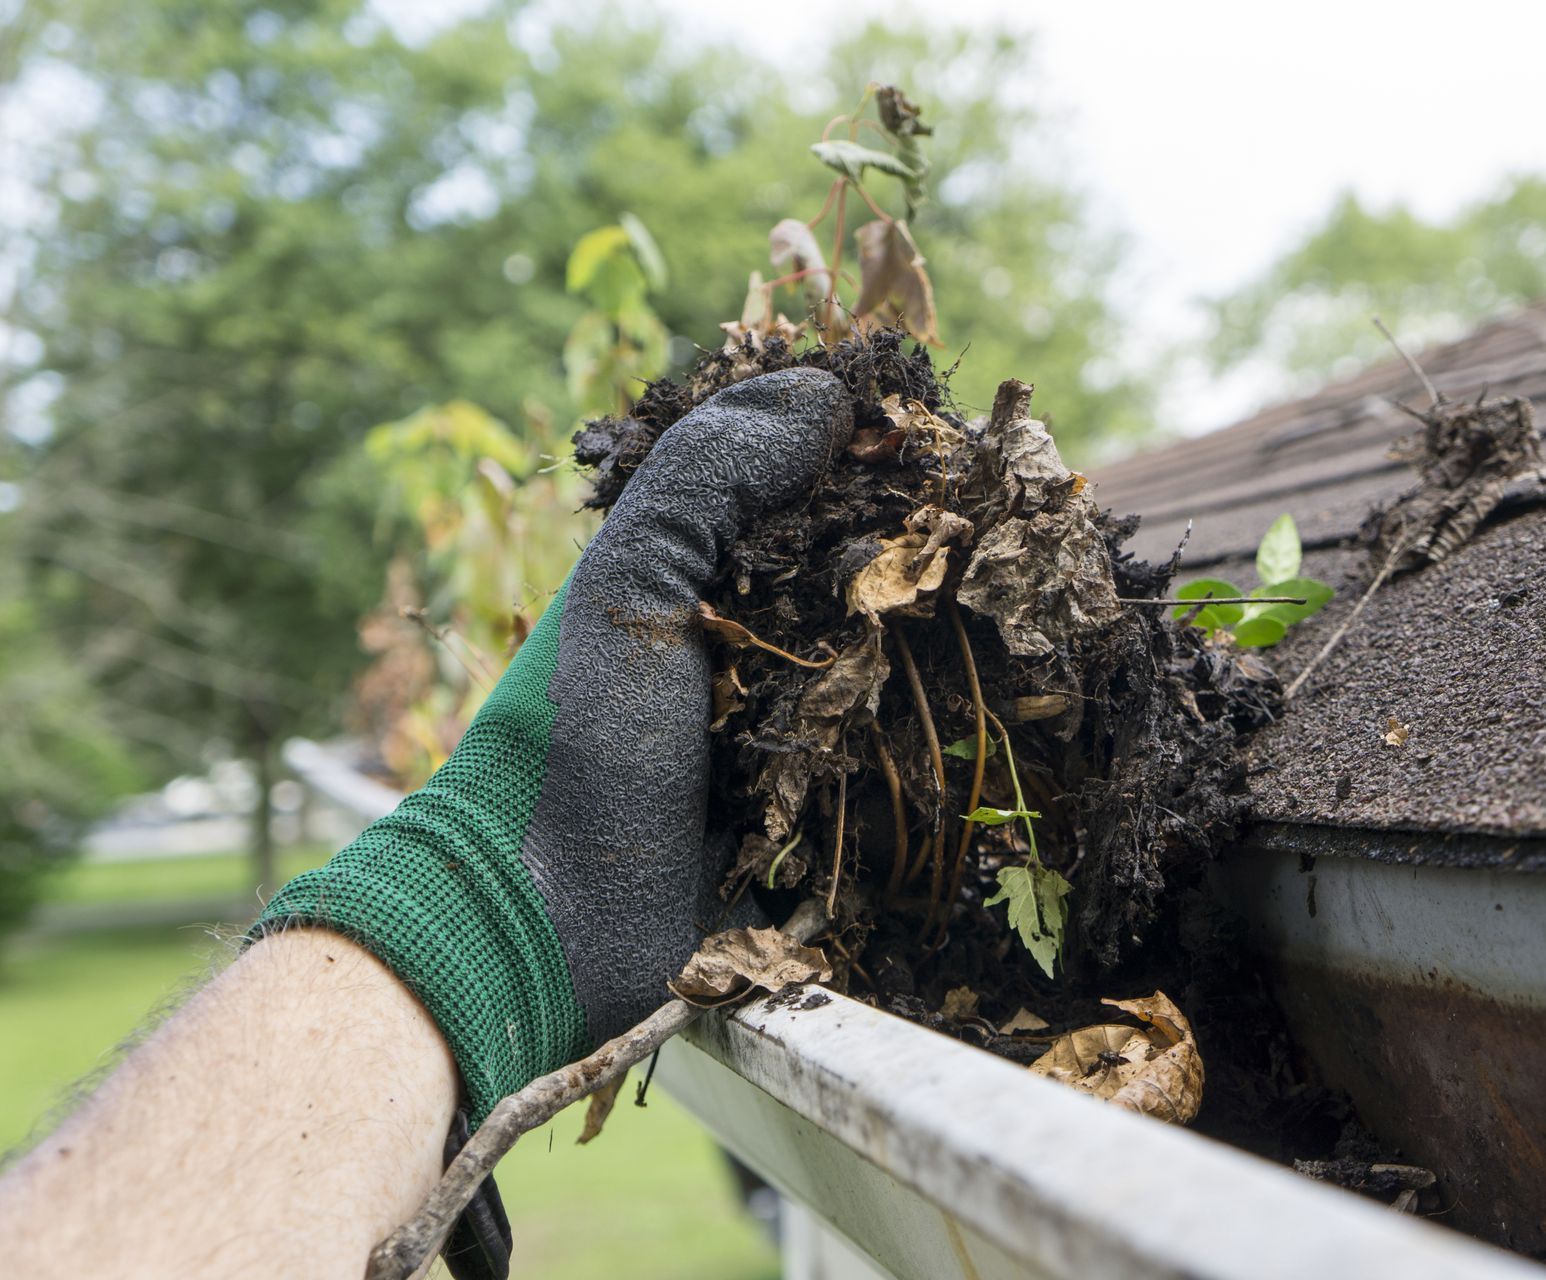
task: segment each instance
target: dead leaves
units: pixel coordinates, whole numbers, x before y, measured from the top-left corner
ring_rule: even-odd
[[[600,1134],[615,1105],[618,1096],[626,1081],[628,1072],[624,1072],[603,1085],[590,1095],[581,1133],[576,1140],[579,1145],[586,1145]]]
[[[881,648],[878,633],[874,632],[842,651],[831,666],[802,690],[787,741],[801,744],[798,750],[784,750],[771,755],[759,774],[755,789],[765,799],[764,824],[768,837],[780,843],[789,836],[803,808],[813,772],[833,752],[849,727],[872,719],[879,705],[880,690],[891,670]]]
[[[1382,740],[1386,745],[1397,748],[1405,747],[1411,731],[1410,724],[1402,722],[1395,714],[1387,716],[1386,730]]]
[[[1046,426],[1029,415],[1031,386],[1011,379],[1001,385],[979,452],[981,470],[975,482],[1008,495],[1007,510],[980,535],[959,592],[959,603],[996,622],[1005,645],[1015,656],[1032,657],[1050,653],[1060,642],[1113,621],[1120,615],[1108,547],[1095,522],[1099,510],[1078,476],[1063,465]]]
[[[776,928],[727,930],[707,937],[668,988],[679,998],[702,1008],[730,1004],[757,989],[776,992],[787,986],[806,982],[830,980],[832,973],[820,949],[805,946]]]
[[[1194,1119],[1201,1104],[1205,1070],[1188,1020],[1167,996],[1157,990],[1151,997],[1128,1000],[1104,999],[1102,1003],[1130,1013],[1146,1025],[1137,1029],[1123,1024],[1100,1024],[1077,1029],[1058,1038],[1048,1051],[1028,1069],[1128,1109],[1182,1125]]]
[[[761,639],[742,624],[723,617],[706,602],[699,602],[698,613],[703,630],[735,648],[756,647],[804,668],[815,670],[824,670],[832,666],[835,660],[829,649],[828,656],[821,660],[810,660],[801,658]],[[743,687],[739,692],[746,693]]]
[[[919,341],[938,345],[937,318],[931,282],[924,268],[925,263],[904,220],[877,220],[860,226],[855,232],[861,275],[860,293],[854,308],[855,317],[870,318],[882,325],[899,322]]]
[[[882,551],[850,579],[846,593],[849,614],[860,613],[877,625],[883,615],[933,616],[932,600],[926,599],[944,583],[948,567],[948,544],[969,541],[974,529],[970,521],[936,506],[926,506],[913,512],[905,521],[906,532],[898,538],[881,540]]]

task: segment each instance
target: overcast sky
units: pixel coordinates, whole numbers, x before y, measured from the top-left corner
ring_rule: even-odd
[[[1345,187],[1377,206],[1404,199],[1425,215],[1443,216],[1498,189],[1509,173],[1546,168],[1542,70],[1546,57],[1546,5],[1525,0],[1403,0],[1311,0],[1271,7],[1231,0],[1195,0],[1166,4],[955,0],[933,5],[857,0],[812,9],[712,0],[652,0],[655,10],[682,16],[683,39],[725,37],[782,57],[797,57],[814,11],[844,23],[911,12],[926,20],[1033,31],[1041,36],[1036,99],[1064,120],[1062,164],[1090,192],[1092,212],[1104,225],[1128,231],[1134,248],[1120,298],[1135,323],[1136,354],[1155,354],[1202,323],[1196,298],[1243,284],[1306,231]],[[1177,369],[1164,425],[1192,432],[1226,424],[1274,392],[1272,381],[1250,371],[1221,385],[1195,365]]]

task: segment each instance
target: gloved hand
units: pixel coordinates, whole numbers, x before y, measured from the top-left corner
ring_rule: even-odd
[[[704,856],[709,748],[710,668],[696,610],[733,538],[757,514],[803,499],[848,440],[852,421],[845,391],[831,374],[788,369],[746,381],[716,395],[667,430],[639,470],[453,753],[428,782],[322,867],[290,881],[268,904],[253,934],[291,923],[322,925],[350,936],[380,957],[420,998],[443,1031],[463,1076],[470,1124],[475,1129],[500,1098],[631,1026],[666,999],[666,986],[700,941],[699,921],[712,921],[722,909],[714,890],[723,868]]]

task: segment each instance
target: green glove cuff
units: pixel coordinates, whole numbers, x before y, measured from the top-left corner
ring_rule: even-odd
[[[316,924],[358,941],[391,968],[427,1007],[449,1044],[465,1082],[470,1126],[476,1130],[499,1099],[588,1051],[587,1031],[559,938],[521,856],[524,837],[543,785],[556,707],[546,693],[556,664],[566,584],[535,627],[451,757],[423,786],[324,865],[291,881],[272,898],[249,935],[254,939],[284,926]]]

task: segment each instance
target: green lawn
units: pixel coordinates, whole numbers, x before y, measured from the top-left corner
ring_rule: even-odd
[[[76,862],[55,875],[46,890],[47,900],[54,903],[83,904],[164,902],[180,899],[242,899],[253,893],[251,863],[247,858],[228,854],[212,854],[159,859],[92,863]],[[319,846],[299,846],[279,854],[280,883],[324,860],[331,851]]]
[[[578,1108],[559,1117],[548,1129],[525,1137],[497,1172],[517,1238],[515,1275],[566,1280],[775,1280],[777,1259],[756,1225],[739,1213],[722,1159],[707,1136],[661,1090],[655,1090],[646,1109],[620,1104],[602,1136],[584,1149],[573,1144],[581,1120]],[[154,1009],[208,969],[219,945],[201,929],[193,926],[50,936],[14,944],[0,962],[0,1151],[17,1144],[78,1079],[110,1060],[112,1049]],[[215,859],[182,859],[160,864],[114,864],[76,869],[58,885],[69,902],[108,902],[116,885],[142,902],[220,893],[230,872],[240,886],[243,867],[214,867]],[[153,897],[138,895],[153,880],[161,886]],[[300,866],[315,857],[298,854]]]

